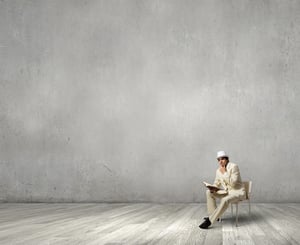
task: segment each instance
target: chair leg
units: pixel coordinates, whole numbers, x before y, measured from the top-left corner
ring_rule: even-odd
[[[251,210],[250,199],[248,199],[249,212],[249,216],[251,214]]]
[[[238,203],[236,203],[236,228],[238,225]]]

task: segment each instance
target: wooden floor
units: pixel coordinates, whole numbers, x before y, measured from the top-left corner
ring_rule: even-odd
[[[222,222],[216,222],[209,230],[201,230],[198,226],[206,214],[206,204],[200,204],[72,204],[15,204],[1,203],[0,208],[0,244],[72,244],[150,244],[210,244],[214,245],[221,244],[276,244],[300,244],[300,204],[252,204],[252,214],[248,217],[247,206],[240,206],[240,219],[239,226],[235,227],[234,218],[231,217],[230,209],[224,214]]]

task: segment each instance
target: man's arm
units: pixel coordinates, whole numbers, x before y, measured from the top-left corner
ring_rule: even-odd
[[[213,183],[213,185],[217,186],[218,187],[222,186],[221,185],[221,181],[218,177],[217,170],[216,173],[215,179]]]
[[[237,165],[234,165],[234,166],[231,173],[229,182],[230,186],[234,187],[233,188],[237,187],[238,184],[239,186],[240,182],[240,173],[239,169]]]

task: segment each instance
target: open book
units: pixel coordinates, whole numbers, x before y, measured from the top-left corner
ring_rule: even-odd
[[[214,191],[215,191],[219,194],[227,194],[227,191],[222,188],[220,188],[214,185],[210,184],[206,182],[203,182],[203,183],[209,190]]]

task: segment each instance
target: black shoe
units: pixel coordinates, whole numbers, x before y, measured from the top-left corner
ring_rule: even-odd
[[[211,224],[211,223],[208,217],[203,218],[206,220],[200,225],[198,226],[202,229],[207,229]]]
[[[206,220],[210,218],[209,217],[205,217],[202,219]],[[222,220],[219,218],[216,220],[219,222]]]

